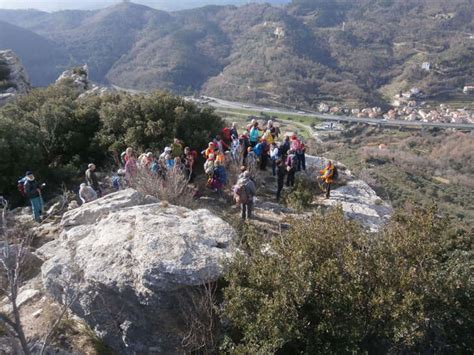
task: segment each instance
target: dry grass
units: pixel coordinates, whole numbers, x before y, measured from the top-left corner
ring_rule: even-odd
[[[164,179],[158,175],[155,175],[144,169],[139,169],[133,179],[132,187],[136,189],[143,194],[153,196],[157,198],[161,201],[166,201],[174,205],[182,206],[190,208],[195,208],[197,204],[194,198],[195,194],[195,190],[189,183],[188,179],[181,170],[174,168],[166,172],[166,176]]]

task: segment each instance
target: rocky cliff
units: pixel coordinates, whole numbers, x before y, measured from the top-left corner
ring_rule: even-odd
[[[48,293],[56,300],[73,299],[77,294],[77,299],[71,306],[71,310],[83,319],[118,353],[149,353],[153,350],[159,353],[175,353],[180,346],[179,330],[182,325],[180,302],[189,290],[219,278],[223,270],[223,262],[234,254],[232,242],[236,233],[228,224],[205,209],[193,210],[160,203],[156,199],[143,196],[134,190],[130,189],[112,194],[68,212],[63,217],[61,222],[62,232],[59,239],[45,245],[36,252],[46,260],[42,267],[43,284]]]
[[[26,94],[31,88],[27,72],[26,71],[20,60],[12,50],[0,50],[0,75],[3,74],[4,78],[0,78],[0,106],[19,94]]]
[[[87,63],[81,67],[76,67],[65,71],[60,75],[56,81],[56,85],[61,84],[69,85],[75,88],[81,93],[79,98],[83,98],[88,96],[99,95],[111,92],[116,91],[115,89],[111,87],[99,86],[91,81],[89,77],[89,69]]]

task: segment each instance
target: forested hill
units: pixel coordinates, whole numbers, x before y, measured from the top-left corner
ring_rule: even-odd
[[[432,97],[458,95],[464,85],[474,84],[474,8],[472,0],[295,0],[284,8],[263,4],[252,4],[240,7],[230,6],[213,6],[168,13],[132,3],[125,3],[97,11],[64,11],[49,13],[32,10],[0,10],[0,20],[28,30],[31,37],[38,36],[55,49],[53,58],[36,60],[37,50],[25,51],[14,35],[0,37],[0,48],[7,46],[20,53],[34,85],[43,85],[51,80],[51,70],[59,74],[63,67],[88,63],[93,80],[134,89],[166,88],[179,93],[199,92],[230,99],[259,102],[279,102],[302,106],[314,105],[320,100],[378,103],[405,89],[416,85]]]

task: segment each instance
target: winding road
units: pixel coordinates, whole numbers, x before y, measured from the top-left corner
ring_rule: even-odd
[[[352,116],[339,116],[313,112],[309,113],[299,111],[283,109],[274,107],[265,107],[247,103],[235,102],[225,100],[211,97],[205,97],[206,101],[205,103],[215,108],[247,111],[251,112],[253,111],[275,113],[283,115],[288,115],[306,117],[312,117],[322,119],[326,121],[330,121],[354,123],[359,123],[390,127],[432,128],[468,130],[474,132],[474,124],[447,123],[435,122],[408,121],[402,120],[390,120],[350,117]]]

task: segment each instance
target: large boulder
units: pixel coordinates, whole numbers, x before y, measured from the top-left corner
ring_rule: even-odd
[[[347,169],[344,165],[339,162],[334,162],[338,168],[339,176],[338,180],[335,185],[343,185],[332,190],[330,199],[320,201],[320,204],[327,207],[333,207],[340,206],[346,217],[357,221],[368,230],[372,232],[378,231],[390,218],[393,212],[392,208],[387,202],[383,201],[369,185],[362,180],[356,179],[350,170]],[[328,160],[327,158],[306,155],[307,174],[313,179],[319,174],[319,170],[323,169]]]
[[[5,65],[9,73],[6,81],[7,83],[7,87],[0,91],[0,106],[1,106],[18,95],[27,93],[31,90],[31,86],[28,75],[25,68],[16,54],[12,50],[8,49],[6,50],[0,50],[0,64]]]
[[[47,259],[42,268],[42,275],[45,288],[56,300],[77,298],[71,307],[72,311],[83,319],[118,353],[178,353],[181,341],[178,329],[183,326],[181,321],[180,298],[190,290],[211,281],[217,280],[223,272],[223,263],[233,256],[232,240],[236,234],[231,226],[205,209],[195,210],[169,205],[144,196],[131,189],[127,189],[107,196],[68,212],[64,216],[61,223],[63,228],[60,239],[42,247],[37,253]]]

